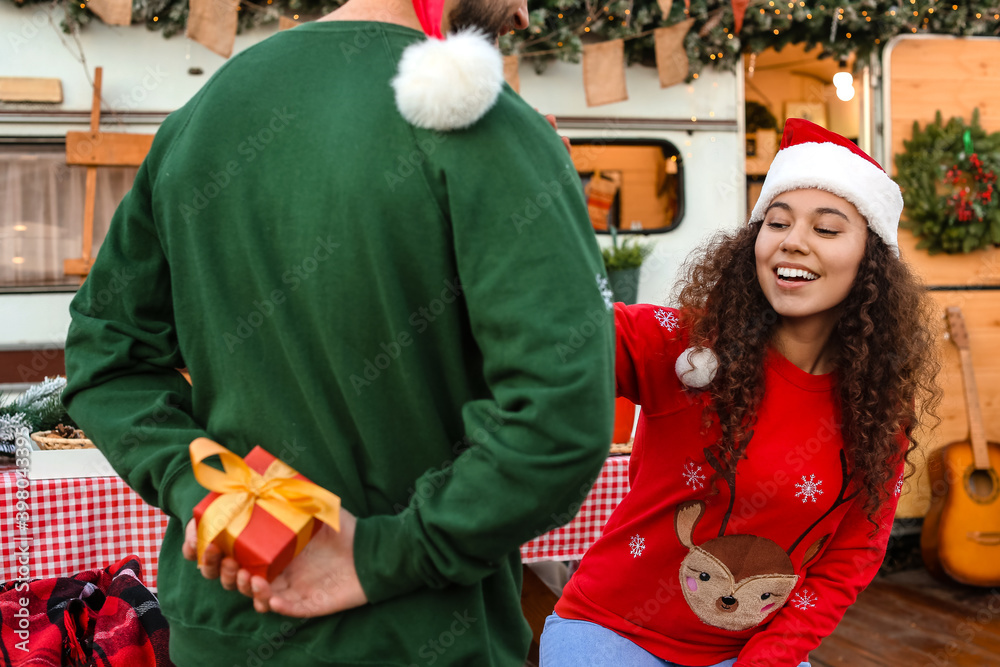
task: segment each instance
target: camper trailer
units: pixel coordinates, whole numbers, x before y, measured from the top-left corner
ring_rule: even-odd
[[[8,34],[1,45],[0,76],[40,82],[59,92],[59,101],[0,101],[0,181],[5,191],[0,211],[0,384],[13,389],[63,372],[62,352],[69,320],[68,305],[83,277],[64,272],[67,262],[83,257],[87,167],[67,164],[67,133],[90,131],[95,69],[102,68],[100,131],[104,133],[153,134],[164,117],[191,98],[226,60],[180,35],[169,39],[142,26],[112,27],[95,20],[74,38],[59,31],[59,19],[40,5],[22,9],[0,4],[0,22]],[[619,231],[618,244],[633,237],[650,248],[638,281],[638,301],[665,302],[683,259],[709,234],[737,224],[746,216],[741,73],[706,71],[696,80],[662,89],[654,69],[636,66],[627,68],[628,100],[590,108],[585,100],[581,65],[553,61],[541,75],[525,60],[519,73],[520,93],[534,107],[557,116],[561,133],[571,138],[573,158],[585,187],[598,240],[604,247],[612,244],[609,225]],[[117,203],[130,186],[136,167],[105,166],[97,167],[91,257],[95,256]],[[274,26],[237,35],[235,50],[244,49],[274,33]],[[532,193],[526,193],[525,211],[530,212]]]

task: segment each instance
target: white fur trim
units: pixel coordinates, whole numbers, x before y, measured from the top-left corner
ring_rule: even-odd
[[[682,383],[692,388],[703,389],[713,381],[719,365],[718,359],[712,350],[704,347],[689,347],[680,354],[675,363],[675,372]]]
[[[903,203],[900,187],[882,170],[845,147],[830,143],[810,142],[787,147],[778,152],[769,169],[759,197],[750,218],[751,224],[763,220],[767,208],[778,195],[795,189],[816,188],[830,192],[852,203],[865,218],[871,230],[880,236],[898,258],[897,232]]]
[[[500,52],[481,33],[470,30],[450,35],[444,40],[430,39],[412,44],[404,50],[399,64],[398,75],[392,80],[397,107],[406,120],[417,127],[434,130],[445,131],[468,127],[480,119],[494,104],[503,86],[503,62]]]

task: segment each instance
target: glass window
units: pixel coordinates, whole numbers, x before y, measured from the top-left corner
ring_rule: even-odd
[[[0,291],[19,291],[24,288],[63,288],[80,285],[81,277],[63,274],[63,260],[81,256],[85,193],[86,167],[65,165],[65,145],[0,144],[0,226]],[[112,215],[125,194],[131,187],[137,171],[135,167],[99,167],[97,173],[96,198],[92,257],[97,251],[107,231]]]
[[[680,152],[667,141],[605,141],[589,139],[573,139],[571,149],[572,159],[582,181],[592,224],[597,232],[607,232],[610,226],[624,233],[652,233],[669,231],[680,223],[683,212],[683,167]]]

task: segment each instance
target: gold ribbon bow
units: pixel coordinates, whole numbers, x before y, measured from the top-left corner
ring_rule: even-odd
[[[313,517],[339,531],[340,497],[311,482],[294,478],[299,473],[276,458],[262,475],[249,467],[243,459],[220,444],[206,438],[197,438],[189,446],[194,474],[198,482],[208,490],[220,494],[206,509],[198,524],[197,562],[202,563],[205,548],[224,531],[233,536],[239,535],[249,523],[254,506],[258,505],[298,535]],[[204,463],[205,458],[218,454],[225,470],[221,471]],[[305,542],[300,539],[298,552]]]

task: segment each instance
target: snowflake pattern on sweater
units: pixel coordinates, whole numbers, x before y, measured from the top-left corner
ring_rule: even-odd
[[[693,490],[697,490],[703,488],[707,476],[701,472],[703,467],[699,465],[689,458],[682,472],[686,485]]]
[[[631,538],[629,546],[632,557],[636,558],[642,554],[645,549],[645,539],[638,535],[636,535]]]
[[[667,329],[667,331],[672,332],[676,330],[679,325],[679,321],[677,317],[674,313],[661,308],[655,311],[655,316],[661,327]]]
[[[714,664],[738,654],[740,665],[766,661],[776,640],[785,642],[796,665],[832,631],[845,609],[877,572],[889,533],[883,530],[874,541],[860,494],[864,490],[851,479],[839,427],[835,376],[812,376],[769,348],[764,361],[765,391],[745,454],[733,471],[725,470],[718,455],[718,423],[705,424],[710,395],[692,392],[676,377],[675,361],[691,344],[678,311],[660,306],[615,304],[617,338],[616,393],[642,405],[630,469],[630,491],[604,527],[603,536],[590,548],[556,607],[561,617],[594,622],[626,636],[654,655],[680,664]],[[891,515],[896,500],[892,496],[885,509]],[[898,480],[894,477],[886,485],[890,495]],[[656,552],[644,553],[655,538]]]
[[[805,503],[810,501],[814,503],[817,502],[817,496],[821,495],[824,493],[821,487],[823,483],[821,480],[817,482],[814,474],[807,479],[805,475],[802,476],[802,481],[795,485],[798,490],[796,497],[802,498],[802,502]]]
[[[601,295],[604,301],[605,306],[608,311],[613,310],[613,292],[610,287],[608,278],[599,274],[595,274],[598,288]]]
[[[818,599],[814,594],[807,590],[800,590],[791,601],[793,606],[801,611],[806,611],[811,608],[816,606]]]

